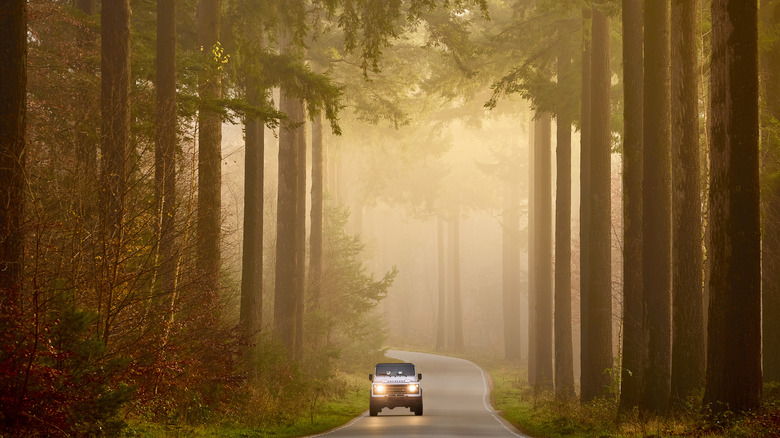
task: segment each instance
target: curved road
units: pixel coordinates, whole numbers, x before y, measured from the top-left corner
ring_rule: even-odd
[[[492,409],[489,399],[489,391],[486,377],[480,368],[471,362],[461,359],[429,354],[390,350],[387,355],[403,361],[415,363],[417,372],[423,374],[424,416],[415,416],[408,408],[383,409],[377,417],[371,417],[365,412],[347,425],[325,433],[317,435],[329,438],[352,437],[382,437],[389,438],[412,437],[528,437],[519,432],[506,422]],[[366,391],[369,384],[366,379]]]

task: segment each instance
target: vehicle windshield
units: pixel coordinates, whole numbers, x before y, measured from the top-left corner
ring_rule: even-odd
[[[414,365],[410,364],[378,364],[376,367],[376,376],[415,376],[415,370]]]

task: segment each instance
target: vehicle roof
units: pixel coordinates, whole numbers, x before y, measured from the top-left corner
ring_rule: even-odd
[[[412,363],[377,363],[376,366],[390,366],[407,365],[415,365]]]

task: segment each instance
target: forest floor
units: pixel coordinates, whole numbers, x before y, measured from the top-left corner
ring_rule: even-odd
[[[740,416],[724,415],[709,420],[700,414],[700,406],[691,405],[685,413],[666,418],[642,418],[635,412],[618,419],[616,397],[609,397],[586,404],[582,404],[575,400],[567,402],[556,401],[551,393],[536,393],[528,383],[525,372],[501,362],[481,363],[490,373],[492,378],[492,401],[495,408],[507,420],[524,433],[539,438],[620,437],[632,438],[637,437],[759,437],[780,438],[780,385],[768,386],[764,388],[764,407],[761,411]]]

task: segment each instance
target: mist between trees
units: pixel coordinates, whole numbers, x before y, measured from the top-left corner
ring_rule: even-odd
[[[12,436],[113,436],[135,423],[194,425],[230,423],[264,430],[312,416],[322,401],[343,398],[345,375],[362,373],[391,346],[502,359],[523,372],[530,386],[563,402],[607,400],[617,416],[635,412],[660,417],[698,412],[711,419],[761,409],[763,385],[780,380],[780,240],[778,236],[778,12],[775,1],[716,0],[645,2],[638,0],[477,0],[388,2],[325,0],[10,1],[0,8],[0,190],[0,433]]]

